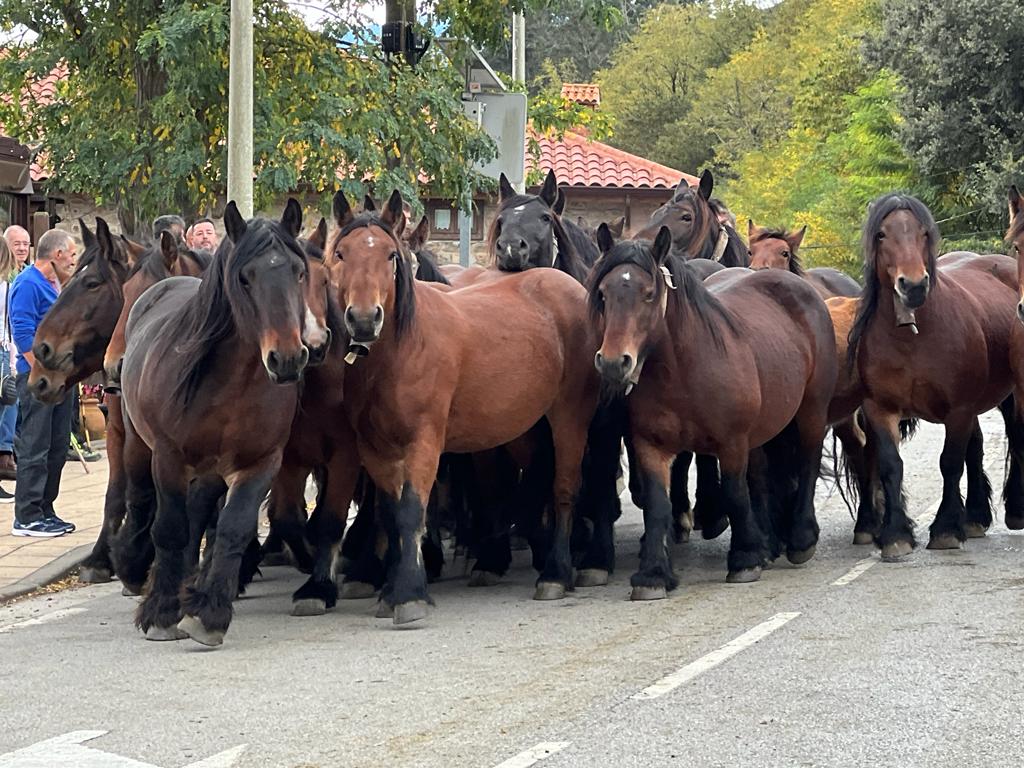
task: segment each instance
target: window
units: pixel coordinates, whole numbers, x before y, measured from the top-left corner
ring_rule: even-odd
[[[441,240],[459,240],[458,211],[450,202],[438,200],[428,200],[425,205],[426,214],[430,223],[432,239]],[[484,209],[482,202],[476,201],[474,206],[470,240],[483,240]]]

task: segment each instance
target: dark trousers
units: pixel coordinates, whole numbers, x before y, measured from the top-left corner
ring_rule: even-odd
[[[23,525],[54,514],[53,503],[58,494],[60,481],[68,450],[72,404],[70,396],[58,405],[47,405],[35,399],[27,390],[27,374],[18,373],[17,378],[19,417],[14,446],[17,462],[17,478],[15,492],[15,517]]]

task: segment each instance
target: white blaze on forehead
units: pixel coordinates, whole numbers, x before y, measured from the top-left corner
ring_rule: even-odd
[[[277,266],[284,263],[285,259],[280,253],[274,253],[270,256],[269,263],[270,266]]]
[[[372,235],[367,237],[367,246],[370,247],[374,247],[376,241],[375,240],[373,236]]]
[[[631,273],[627,271],[622,274],[622,277],[623,281],[627,282],[631,280]]]
[[[517,213],[522,213],[526,207],[526,204],[521,204],[521,205],[514,207],[513,212]]]

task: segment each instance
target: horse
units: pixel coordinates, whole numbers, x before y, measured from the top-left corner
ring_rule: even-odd
[[[1009,473],[1004,491],[1005,509],[1004,523],[1012,530],[1024,530],[1024,431],[1021,427],[1022,417],[1020,410],[1024,401],[1024,323],[1024,297],[1019,286],[1024,286],[1024,263],[1022,255],[1024,248],[1024,203],[1017,187],[1012,185],[1008,194],[1010,223],[1006,238],[1011,247],[1012,257],[1016,260],[1019,298],[1016,309],[1016,321],[1012,323],[1011,338],[1011,365],[1014,383],[1014,412],[1010,411],[1008,402],[1003,404],[1002,409],[1005,418],[1010,457]]]
[[[858,297],[862,289],[856,280],[836,269],[824,267],[805,269],[802,265],[798,252],[807,228],[806,225],[797,231],[776,230],[758,227],[749,219],[748,228],[748,239],[751,269],[785,269],[809,281],[824,299],[840,296],[849,297]]]
[[[805,281],[780,271],[746,273],[708,288],[674,254],[672,231],[662,226],[653,241],[631,240],[616,245],[604,227],[598,232],[603,255],[589,281],[589,304],[593,321],[603,327],[603,337],[594,361],[606,393],[626,396],[637,473],[642,475],[645,532],[639,570],[631,578],[633,600],[661,599],[679,583],[672,569],[669,543],[672,509],[669,495],[671,467],[678,453],[688,451],[717,457],[721,468],[720,504],[725,508],[733,531],[728,560],[728,582],[756,581],[767,562],[784,545],[788,559],[796,565],[812,558],[818,537],[813,496],[827,423],[827,411],[838,373],[832,323],[823,301]],[[770,460],[766,471],[748,464],[762,445]],[[774,540],[769,510],[778,506],[778,542]],[[748,486],[748,468],[772,488]]]
[[[414,280],[400,240],[392,228],[402,211],[402,197],[396,190],[382,213],[353,214],[342,192],[334,197],[338,230],[329,249],[338,306],[342,308],[353,364],[346,372],[344,409],[355,431],[360,460],[376,486],[378,510],[387,528],[392,561],[381,597],[398,625],[425,618],[430,600],[419,548],[425,525],[425,511],[442,452],[472,453],[508,444],[546,416],[551,428],[555,450],[555,532],[534,598],[560,599],[572,585],[569,552],[573,498],[578,487],[587,429],[597,403],[597,381],[588,364],[593,341],[585,314],[585,291],[579,283],[556,270],[530,270],[448,292]]]
[[[849,361],[855,365],[864,390],[863,410],[870,433],[877,445],[879,475],[884,495],[884,515],[875,539],[885,561],[898,561],[914,550],[916,543],[903,492],[903,465],[899,454],[900,420],[910,416],[945,425],[946,434],[940,462],[944,493],[930,531],[928,549],[959,549],[966,538],[983,536],[991,523],[991,512],[985,494],[969,493],[967,508],[958,488],[972,441],[979,446],[975,416],[1000,405],[1009,430],[1017,429],[1011,395],[1010,345],[1011,315],[1018,300],[1016,264],[1008,256],[955,253],[938,258],[939,232],[931,213],[921,201],[907,194],[889,193],[871,202],[862,235],[865,287],[849,337]],[[1006,487],[1007,501],[1018,499],[1019,489]],[[1020,473],[1011,471],[1008,483],[1020,481]]]
[[[672,235],[673,251],[684,259],[709,259],[720,262],[727,267],[749,267],[749,250],[732,226],[720,224],[716,215],[709,204],[714,184],[713,174],[707,169],[702,174],[697,187],[690,187],[685,179],[680,181],[671,199],[652,213],[648,224],[633,234],[633,239],[653,240],[662,226],[667,227]]]
[[[153,487],[158,505],[151,532],[156,555],[148,580],[149,589],[137,611],[135,624],[153,639],[179,639],[187,636],[206,646],[220,645],[230,624],[242,553],[255,537],[260,504],[278,469],[298,403],[298,386],[310,354],[302,341],[308,260],[297,239],[302,217],[300,205],[290,198],[280,222],[257,218],[245,222],[233,201],[225,209],[226,235],[204,280],[171,277],[150,288],[133,307],[126,328],[127,343],[121,373],[127,445],[139,439],[152,451],[151,473],[129,472],[129,483]],[[187,572],[186,548],[190,541],[186,494],[191,479],[210,478],[227,490],[227,501],[219,516],[214,548],[182,592]]]

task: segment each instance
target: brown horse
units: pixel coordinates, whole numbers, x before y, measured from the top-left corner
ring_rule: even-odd
[[[806,225],[797,231],[774,230],[758,227],[750,220],[748,226],[748,239],[750,255],[750,268],[755,270],[768,269],[784,269],[805,278],[819,293],[824,300],[837,296],[855,297],[860,295],[861,287],[854,279],[835,269],[822,267],[807,269],[803,268],[798,252],[806,231]]]
[[[939,463],[943,481],[943,497],[930,530],[929,549],[959,548],[967,536],[983,536],[992,519],[986,504],[964,504],[959,486],[979,414],[1002,404],[1005,418],[1013,406],[1004,402],[1011,391],[1009,319],[1018,300],[1016,265],[1009,257],[955,253],[936,259],[940,233],[928,208],[914,197],[895,193],[881,196],[871,204],[863,233],[865,289],[849,339],[850,360],[855,362],[864,390],[864,413],[878,452],[878,468],[885,499],[882,527],[876,538],[884,560],[897,560],[910,553],[916,544],[903,493],[903,467],[898,448],[900,420],[911,416],[946,425],[946,437]],[[1007,487],[1007,516],[1020,515],[1009,506],[1017,490]]]
[[[594,360],[607,389],[627,394],[631,437],[642,481],[645,530],[639,571],[632,576],[633,599],[659,599],[679,584],[671,565],[669,541],[672,519],[669,486],[671,466],[678,453],[689,451],[718,457],[722,473],[720,503],[726,508],[733,532],[728,561],[730,581],[755,581],[776,548],[770,540],[772,517],[780,518],[779,533],[791,563],[805,563],[813,554],[818,537],[813,498],[827,422],[827,408],[838,376],[832,324],[822,300],[806,282],[784,272],[755,272],[732,278],[723,272],[721,284],[709,289],[672,254],[672,234],[663,226],[653,243],[635,240],[615,245],[603,227],[600,233],[603,255],[590,280],[590,306],[595,321],[604,325],[603,343]],[[748,460],[759,446],[766,446],[770,474],[757,473],[762,482],[748,486]]]
[[[531,270],[447,293],[414,279],[392,226],[402,212],[402,197],[395,191],[382,214],[353,214],[342,192],[334,200],[339,227],[329,251],[354,365],[346,372],[344,408],[355,431],[361,461],[377,487],[377,503],[386,524],[393,560],[381,599],[393,608],[396,625],[425,617],[429,599],[419,544],[425,528],[424,514],[442,451],[472,453],[504,445],[527,431],[544,416],[550,424],[555,446],[555,535],[535,597],[542,599],[562,597],[571,584],[569,549],[573,497],[578,487],[587,429],[597,403],[597,382],[589,363],[594,345],[586,320],[585,291],[579,283],[555,270]]]
[[[1024,460],[1024,414],[1020,413],[1024,399],[1024,294],[1019,286],[1024,286],[1024,214],[1024,201],[1015,184],[1009,191],[1010,225],[1006,237],[1011,247],[1011,256],[1017,260],[1018,298],[1016,310],[1017,321],[1012,324],[1011,337],[1011,367],[1013,372],[1015,409],[1012,418],[1007,419],[1007,432],[1010,456],[1009,474],[1004,491],[1005,508],[1005,524],[1012,530],[1024,529]],[[1009,417],[1010,413],[1004,404],[1004,417]]]
[[[136,624],[155,639],[189,636],[205,645],[220,645],[231,619],[242,553],[255,537],[259,507],[279,467],[298,403],[298,384],[310,354],[301,339],[305,313],[304,286],[308,276],[307,258],[296,238],[301,225],[301,207],[290,199],[280,223],[263,219],[243,220],[233,202],[225,211],[226,237],[205,279],[171,278],[156,285],[134,305],[126,327],[127,344],[121,373],[127,445],[140,438],[152,452],[151,473],[130,474],[129,483],[153,486],[158,504],[151,535],[156,551],[147,594],[138,609]],[[227,486],[227,501],[219,516],[215,546],[190,585],[181,593],[188,566],[186,550],[190,540],[186,495],[190,480],[211,477]]]

